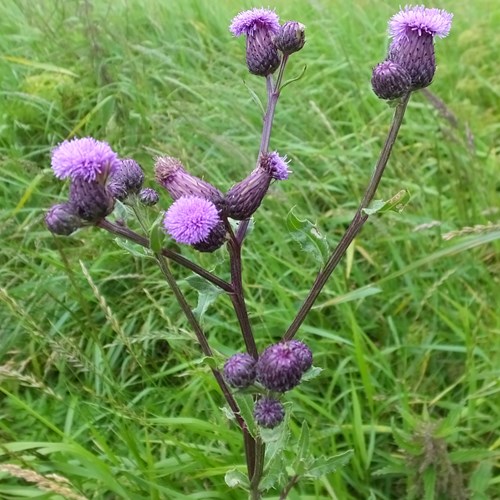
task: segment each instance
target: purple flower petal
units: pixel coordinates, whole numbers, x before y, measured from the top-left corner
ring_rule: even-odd
[[[234,36],[249,35],[253,35],[256,30],[261,29],[266,29],[273,33],[277,33],[280,27],[278,15],[272,10],[261,8],[253,8],[253,9],[241,12],[232,21],[229,29]]]

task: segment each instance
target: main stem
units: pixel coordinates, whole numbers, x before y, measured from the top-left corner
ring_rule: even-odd
[[[287,341],[292,339],[302,324],[324,286],[354,239],[361,230],[368,217],[363,211],[371,202],[374,196],[383,174],[399,131],[406,109],[410,96],[408,93],[400,102],[397,106],[394,114],[392,124],[369,184],[352,220],[343,236],[322,270],[318,274],[314,283],[308,295],[290,326],[283,336],[283,340]]]

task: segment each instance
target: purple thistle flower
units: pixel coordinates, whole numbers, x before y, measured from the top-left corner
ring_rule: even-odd
[[[307,371],[312,366],[313,360],[313,356],[312,352],[308,346],[304,343],[298,340],[290,340],[289,344],[297,358],[301,369],[303,373]]]
[[[52,151],[52,168],[57,178],[62,179],[68,178],[75,179],[81,179],[85,181],[97,181],[104,182],[108,175],[113,173],[119,166],[119,161],[117,155],[106,142],[99,141],[90,137],[68,140],[63,142]]]
[[[276,152],[269,153],[264,153],[261,158],[260,163],[261,167],[267,170],[271,177],[276,180],[286,180],[291,172],[288,168],[289,161],[287,161],[286,156],[282,157]]]
[[[288,391],[299,384],[303,371],[302,369],[303,363],[297,355],[294,346],[287,342],[272,345],[265,350],[259,358],[257,364],[257,380],[266,388],[272,391],[283,392]]]
[[[159,202],[159,196],[157,192],[153,189],[151,188],[143,188],[139,193],[139,199],[142,204],[148,206],[152,206]]]
[[[74,231],[82,226],[82,221],[73,211],[72,206],[68,203],[54,205],[50,208],[45,217],[45,222],[49,230],[54,234],[68,236],[74,232]]]
[[[255,380],[256,374],[255,366],[257,361],[253,357],[246,353],[237,353],[230,357],[226,362],[224,366],[223,373],[226,380],[231,387],[238,388],[245,388],[251,386]]]
[[[190,245],[202,242],[208,238],[211,232],[221,221],[217,208],[211,201],[195,196],[182,196],[174,202],[165,214],[164,222],[164,226],[169,235],[179,243],[190,244]]]
[[[411,84],[411,78],[408,72],[400,65],[391,61],[387,60],[381,63],[380,63],[373,69],[371,82],[374,93],[381,99],[393,100],[401,97],[410,92]]]
[[[417,6],[407,6],[391,18],[389,22],[389,35],[395,39],[408,37],[411,32],[415,32],[419,36],[426,33],[432,36],[446,37],[450,32],[453,15],[444,10],[435,8],[427,8],[423,5]]]
[[[261,8],[253,8],[253,9],[241,12],[237,16],[233,18],[229,29],[234,36],[249,35],[253,35],[258,30],[264,29],[275,34],[278,32],[280,27],[278,15],[272,10]]]
[[[83,220],[95,223],[104,218],[113,211],[115,200],[103,185],[96,181],[91,182],[87,182],[79,178],[76,178],[71,181],[70,190],[69,201],[72,211]]]
[[[176,158],[164,156],[156,158],[155,163],[155,176],[156,180],[161,186],[165,188],[172,198],[176,200],[183,196],[194,196],[204,198],[211,201],[220,209],[223,204],[223,194],[215,187],[209,183],[199,178],[188,173],[180,161]]]
[[[265,428],[273,428],[279,425],[283,421],[285,414],[285,409],[281,402],[269,398],[263,397],[255,403],[254,410],[254,417],[257,424]]]
[[[407,6],[389,20],[389,33],[393,40],[389,48],[388,60],[398,64],[408,72],[411,80],[410,92],[416,90],[427,87],[432,81],[436,68],[433,40],[435,36],[443,37],[447,36],[450,30],[453,15],[443,10],[437,9],[428,9],[421,5],[413,7]]]
[[[128,196],[139,193],[142,187],[144,180],[144,173],[139,164],[132,159],[123,159],[119,161],[119,166],[111,175],[108,180],[107,188],[114,198],[121,201],[125,200]]]
[[[246,60],[249,71],[253,74],[261,76],[267,76],[275,72],[280,63],[280,57],[277,49],[274,43],[274,38],[280,28],[278,15],[275,12],[267,9],[255,9],[242,12],[235,17],[230,26],[230,31],[236,36],[246,35]]]
[[[207,238],[197,243],[193,244],[193,248],[201,252],[212,252],[216,250],[222,246],[226,241],[226,237],[227,231],[224,223],[221,219],[214,228],[210,232]]]

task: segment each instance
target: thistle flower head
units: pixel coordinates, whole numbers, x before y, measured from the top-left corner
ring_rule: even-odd
[[[260,164],[261,168],[265,169],[273,179],[278,180],[286,180],[291,172],[288,168],[289,161],[284,157],[279,156],[278,152],[273,152],[269,153],[265,153],[261,156],[260,160]]]
[[[56,177],[63,179],[67,178],[76,179],[81,179],[85,181],[93,181],[98,180],[102,182],[119,167],[119,161],[117,155],[106,142],[100,141],[90,137],[68,140],[61,143],[52,151],[52,168]]]
[[[233,18],[229,29],[234,36],[249,35],[253,35],[258,30],[265,30],[276,34],[280,28],[278,15],[272,10],[261,8],[253,8],[253,9],[241,12],[237,16]]]
[[[144,205],[148,206],[152,206],[159,202],[159,196],[157,192],[153,189],[151,188],[143,188],[139,193],[139,201]]]
[[[144,181],[144,173],[139,164],[132,159],[123,159],[119,161],[119,166],[115,170],[108,180],[107,186],[109,191],[115,199],[122,201],[131,195],[139,193]]]
[[[389,22],[389,35],[395,39],[403,37],[407,37],[409,33],[413,32],[420,36],[424,33],[442,38],[447,36],[450,30],[453,15],[442,9],[432,8],[427,8],[423,5],[411,6],[407,6],[391,18]]]
[[[387,60],[381,63],[380,63],[373,69],[371,82],[374,93],[381,99],[393,100],[401,97],[409,92],[411,87],[411,79],[410,75],[400,64]]]
[[[283,421],[285,414],[285,410],[281,402],[270,398],[262,397],[255,403],[254,410],[254,417],[257,424],[265,428],[273,428],[279,425]]]
[[[303,371],[302,367],[303,363],[297,355],[294,346],[287,342],[283,342],[271,346],[266,349],[259,358],[257,364],[257,380],[266,388],[272,391],[283,392],[288,391],[299,384]]]
[[[69,202],[52,206],[47,213],[45,217],[45,222],[49,230],[54,234],[68,236],[81,226],[82,222],[78,216],[74,212]]]
[[[256,361],[253,357],[246,353],[239,353],[230,357],[225,363],[223,373],[226,380],[231,387],[238,388],[246,388],[253,384],[256,376],[256,371],[255,369]]]
[[[194,196],[204,198],[215,204],[217,208],[221,208],[223,201],[223,194],[215,187],[209,183],[195,176],[188,173],[180,161],[173,157],[164,156],[156,158],[155,163],[155,180],[164,188],[165,188],[172,198],[176,200],[183,196]]]
[[[220,223],[220,219],[218,211],[216,207],[211,201],[195,196],[182,196],[174,202],[165,214],[164,223],[165,231],[175,240],[180,243],[193,245],[202,242],[208,238],[212,230]]]

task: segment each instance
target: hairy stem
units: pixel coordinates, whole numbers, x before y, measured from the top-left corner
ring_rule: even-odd
[[[257,437],[255,441],[255,464],[254,473],[251,479],[250,484],[250,495],[252,499],[260,499],[261,497],[259,487],[262,477],[264,469],[265,445],[261,438]]]
[[[168,249],[164,248],[161,252],[163,256],[192,271],[223,290],[228,293],[233,293],[233,290],[230,284],[184,257]],[[97,225],[101,228],[117,236],[120,236],[146,248],[150,248],[150,243],[149,239],[140,235],[127,227],[115,224],[103,218]]]
[[[363,211],[372,201],[385,169],[403,119],[410,96],[410,94],[402,98],[395,111],[391,127],[373,173],[362,200],[349,226],[323,268],[318,274],[314,283],[308,295],[288,329],[283,336],[283,340],[287,341],[292,339],[302,324],[324,286],[332,273],[335,269],[350,245],[356,236],[361,230],[368,217]]]

